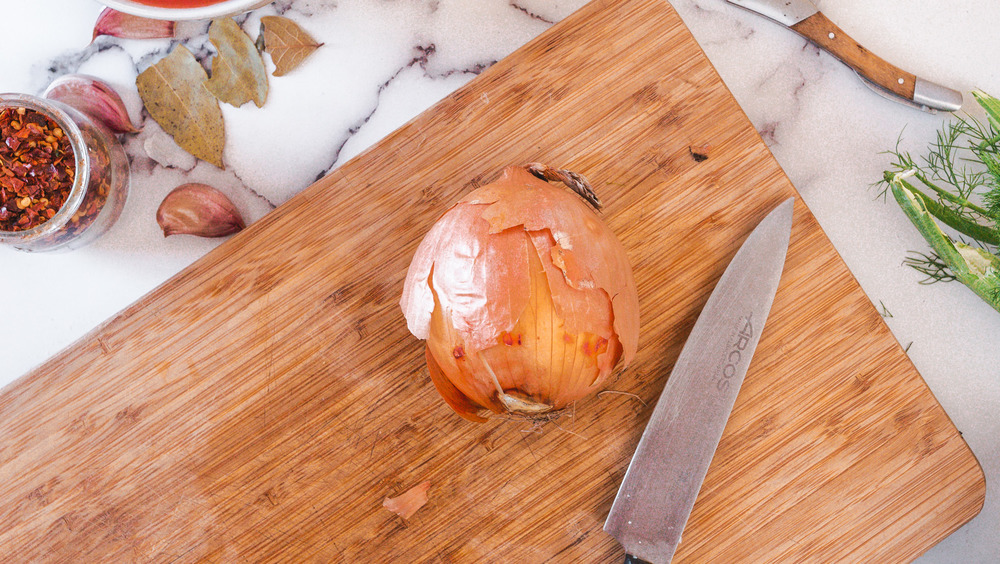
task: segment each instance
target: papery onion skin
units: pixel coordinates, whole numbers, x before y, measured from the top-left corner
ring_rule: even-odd
[[[483,421],[488,412],[532,418],[546,417],[601,389],[617,367],[629,365],[638,347],[638,296],[624,247],[591,206],[575,193],[535,177],[538,164],[531,167],[508,167],[499,180],[469,193],[442,216],[418,247],[407,274],[401,304],[410,332],[426,341],[426,358],[432,381],[450,407],[468,420]]]
[[[404,519],[408,519],[427,503],[428,499],[428,491],[432,485],[429,481],[425,481],[420,484],[411,488],[406,492],[395,498],[386,497],[383,502],[383,507],[391,511]]]

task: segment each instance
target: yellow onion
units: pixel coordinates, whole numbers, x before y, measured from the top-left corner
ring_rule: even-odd
[[[582,195],[598,208],[599,202],[580,176],[538,165],[507,168],[500,179],[468,194],[441,217],[421,242],[409,267],[400,303],[411,333],[427,342],[425,355],[432,382],[448,404],[465,419],[482,422],[489,413],[542,419],[601,389],[618,365],[627,366],[636,353],[638,338],[638,299],[632,272],[623,246]],[[561,180],[581,195],[541,179]]]

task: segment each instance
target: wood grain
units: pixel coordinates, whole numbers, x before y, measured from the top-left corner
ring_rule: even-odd
[[[745,237],[767,212],[795,191],[678,17],[660,0],[592,2],[367,151],[306,190],[0,393],[0,560],[43,562],[619,562],[624,551],[600,529],[636,444],[684,340],[713,286]],[[787,264],[768,324],[677,554],[678,562],[898,562],[914,558],[976,514],[984,501],[984,480],[977,462],[799,198]],[[506,164],[542,161],[588,175],[605,203],[605,217],[628,249],[640,293],[642,332],[637,360],[605,393],[578,403],[571,414],[540,427],[503,420],[477,425],[457,417],[436,394],[423,365],[423,345],[408,334],[398,304],[405,269],[421,237],[451,202],[497,175]],[[430,480],[429,503],[406,522],[382,507],[382,500]]]
[[[821,12],[817,12],[790,28],[824,49],[872,82],[908,100],[913,100],[916,76],[887,62],[869,51],[849,36]]]

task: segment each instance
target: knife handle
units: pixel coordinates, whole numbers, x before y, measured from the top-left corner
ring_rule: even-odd
[[[646,561],[634,556],[630,554],[626,554],[624,564],[651,564]]]
[[[795,24],[790,28],[824,49],[873,83],[908,100],[913,100],[916,83],[916,76],[906,72],[876,56],[846,34],[820,11]]]

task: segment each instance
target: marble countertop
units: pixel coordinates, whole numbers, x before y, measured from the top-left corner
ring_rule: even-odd
[[[258,219],[326,173],[351,158],[583,4],[585,0],[399,0],[281,0],[238,19],[254,37],[261,16],[279,13],[294,19],[325,44],[296,72],[273,80],[265,108],[223,106],[227,135],[224,171],[183,154],[143,111],[133,84],[137,74],[173,47],[169,40],[134,41],[104,37],[90,43],[93,23],[102,7],[95,2],[71,0],[11,3],[0,22],[4,53],[0,60],[0,91],[39,94],[53,78],[76,71],[108,80],[123,96],[135,122],[143,121],[144,131],[126,138],[125,147],[132,160],[132,189],[121,219],[109,233],[87,248],[63,254],[31,254],[0,248],[0,295],[4,295],[4,323],[0,323],[0,386],[8,384],[143,295],[222,242],[183,236],[164,239],[153,217],[161,199],[176,185],[193,181],[211,184],[228,194],[250,222]],[[924,250],[926,245],[893,202],[883,202],[871,186],[890,162],[884,151],[896,145],[920,154],[949,114],[930,115],[886,100],[870,92],[849,69],[786,29],[718,0],[671,0],[673,4],[893,332],[977,456],[987,475],[987,499],[982,513],[919,559],[920,564],[1000,562],[1000,501],[996,484],[1000,476],[1000,315],[958,283],[919,285],[920,275],[901,264],[910,250]],[[817,3],[829,18],[871,51],[917,75],[966,92],[966,111],[976,108],[967,91],[977,88],[1000,96],[1000,4],[992,0],[882,0],[824,0]],[[199,57],[210,54],[205,22],[187,22],[178,26],[178,36]],[[41,304],[32,295],[52,296]]]

